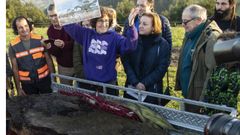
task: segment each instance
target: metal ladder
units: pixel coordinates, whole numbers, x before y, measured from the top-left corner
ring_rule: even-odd
[[[197,105],[197,106],[210,108],[227,112],[233,117],[237,117],[237,111],[235,108],[218,105],[206,103],[205,102],[197,101],[186,99],[179,98],[171,96],[144,91],[140,91],[136,89],[128,88],[109,84],[92,81],[62,75],[56,74],[51,74],[52,84],[52,88],[55,93],[59,90],[72,91],[76,91],[86,93],[95,93],[97,92],[91,90],[80,88],[76,86],[74,86],[63,84],[56,82],[56,78],[60,78],[70,80],[72,80],[76,82],[80,82],[99,86],[103,87],[103,93],[97,93],[101,96],[108,100],[113,100],[124,102],[130,102],[144,105],[148,107],[152,110],[156,112],[161,116],[165,118],[170,123],[179,129],[188,131],[198,134],[203,134],[204,130],[204,127],[210,117],[206,115],[203,115],[184,111],[184,103],[187,103],[193,105]],[[145,95],[159,98],[160,99],[166,99],[173,100],[180,103],[180,110],[175,109],[143,102],[141,100],[142,95]],[[125,98],[118,96],[110,95],[106,93],[106,88],[111,88],[117,90],[129,91],[136,92],[138,95],[138,100],[133,100]]]

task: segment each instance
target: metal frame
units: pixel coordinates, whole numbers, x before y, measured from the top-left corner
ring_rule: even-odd
[[[232,117],[236,117],[237,115],[237,111],[235,108],[218,105],[206,103],[204,102],[185,99],[175,97],[166,95],[153,93],[145,91],[140,91],[136,89],[128,88],[109,84],[98,82],[81,79],[62,75],[56,74],[51,74],[52,84],[52,88],[56,93],[60,88],[60,90],[73,91],[77,91],[87,93],[95,93],[97,92],[93,91],[64,84],[62,84],[55,82],[56,78],[61,78],[69,80],[73,80],[73,81],[86,83],[96,85],[103,87],[103,93],[96,93],[98,94],[109,100],[119,100],[123,102],[129,102],[141,104],[147,106],[151,109],[156,112],[160,115],[165,118],[172,124],[176,126],[189,131],[193,131],[201,134],[202,133],[204,132],[204,126],[206,125],[207,121],[209,118],[209,116],[184,111],[184,103],[187,103],[193,105],[210,108],[223,111],[229,112]],[[146,103],[141,101],[141,95],[144,95],[155,97],[161,99],[167,99],[176,101],[180,103],[180,110],[178,110],[148,103]],[[117,90],[129,91],[136,92],[138,95],[138,100],[133,100],[125,98],[118,96],[110,95],[106,93],[106,88],[111,88]]]

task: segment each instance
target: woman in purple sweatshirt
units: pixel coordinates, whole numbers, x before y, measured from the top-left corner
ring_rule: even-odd
[[[133,10],[129,16],[129,27],[127,31],[127,37],[122,36],[113,31],[109,30],[112,22],[109,18],[109,14],[105,8],[101,7],[101,18],[96,18],[91,21],[92,25],[95,30],[82,27],[76,24],[72,24],[64,26],[65,31],[76,41],[83,46],[83,56],[84,74],[86,79],[105,83],[116,84],[117,74],[115,67],[116,63],[116,58],[117,54],[123,54],[132,51],[136,48],[137,43],[138,35],[137,31],[133,24],[134,17],[136,16],[138,9]],[[112,93],[115,95],[118,93]]]

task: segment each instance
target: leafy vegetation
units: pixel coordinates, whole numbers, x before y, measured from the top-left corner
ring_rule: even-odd
[[[218,67],[213,73],[210,79],[207,91],[206,90],[205,98],[206,102],[213,103],[217,104],[224,105],[231,107],[237,108],[237,100],[238,94],[240,90],[240,71],[235,69],[233,70],[228,69],[224,67]],[[211,115],[215,113],[218,113],[219,111],[211,109],[207,109],[206,107],[205,112],[210,115]]]
[[[6,23],[7,27],[10,27],[12,22],[15,17],[20,16],[24,16],[28,18],[31,18],[34,22],[34,24],[38,24],[40,25],[49,23],[48,22],[48,18],[40,9],[36,8],[33,4],[29,3],[24,3],[26,4],[21,3],[20,0],[7,0],[6,5]]]
[[[179,23],[181,22],[181,15],[183,10],[187,5],[192,4],[197,4],[201,5],[207,9],[208,11],[208,16],[212,16],[214,11],[215,4],[214,0],[211,1],[207,0],[197,0],[199,1],[193,0],[155,0],[155,4],[154,6],[157,13],[165,15],[170,21],[174,26]],[[6,24],[9,28],[14,17],[22,15],[30,18],[34,21],[35,25],[42,26],[46,26],[48,22],[47,16],[46,16],[44,12],[46,9],[41,10],[33,5],[34,4],[25,3],[21,3],[20,0],[7,0],[6,7],[6,14],[7,20]],[[131,8],[134,7],[136,0],[99,0],[100,5],[103,6],[107,6],[116,9],[118,16],[118,22],[122,24],[126,19],[128,15]],[[237,12],[239,16],[240,13],[240,8],[237,8]],[[239,7],[240,0],[236,0],[238,1],[238,5]]]

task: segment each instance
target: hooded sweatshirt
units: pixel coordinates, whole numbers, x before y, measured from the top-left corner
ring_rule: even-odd
[[[84,72],[86,79],[106,83],[111,81],[116,80],[117,74],[115,67],[116,63],[116,58],[117,54],[122,54],[135,50],[137,43],[138,36],[136,28],[133,26],[129,27],[127,31],[127,37],[124,37],[120,35],[113,31],[108,31],[104,33],[100,34],[95,31],[95,30],[82,27],[79,25],[75,24],[72,24],[64,26],[65,31],[76,41],[81,45],[83,45],[83,60]]]

